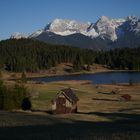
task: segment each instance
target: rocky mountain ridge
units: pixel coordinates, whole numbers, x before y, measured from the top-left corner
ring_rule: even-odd
[[[99,44],[103,44],[102,43],[98,42],[102,40],[104,43],[103,47],[104,46],[111,47],[120,47],[125,46],[125,47],[129,44],[124,42],[128,39],[133,41],[134,40],[137,46],[139,41],[136,41],[140,39],[140,19],[136,17],[132,16],[130,16],[124,19],[115,19],[104,16],[102,16],[97,22],[93,23],[88,22],[84,23],[77,21],[73,20],[61,19],[56,19],[46,25],[44,28],[37,31],[27,36],[17,33],[15,35],[11,35],[11,38],[17,38],[15,39],[24,38],[31,38],[40,40],[55,44],[59,44],[70,45],[81,47],[94,48],[95,45]],[[97,48],[103,48],[99,45],[98,45]],[[86,44],[87,40],[90,40],[86,46]],[[84,44],[84,46],[80,46],[80,44]],[[118,46],[118,45],[122,45],[123,46]]]

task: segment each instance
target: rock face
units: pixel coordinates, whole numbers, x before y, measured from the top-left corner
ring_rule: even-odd
[[[92,28],[95,28],[98,34],[98,36],[99,36],[104,39],[107,38],[111,40],[112,41],[118,40],[117,39],[119,36],[119,32],[118,35],[116,30],[120,27],[118,26],[120,26],[126,21],[122,19],[111,19],[107,17],[103,16],[96,22],[96,23],[94,27]]]
[[[71,45],[80,47],[91,48],[101,49],[121,47],[137,47],[140,43],[139,44],[140,36],[140,19],[136,17],[132,16],[130,16],[124,19],[114,19],[104,16],[102,16],[97,22],[93,23],[88,22],[86,23],[79,22],[74,20],[56,19],[51,22],[47,24],[45,28],[37,31],[33,33],[28,36],[22,35],[24,34],[17,33],[11,36],[11,38],[17,38],[17,39],[25,37],[25,38],[29,38],[38,39],[42,41],[45,41],[50,43],[57,44]]]

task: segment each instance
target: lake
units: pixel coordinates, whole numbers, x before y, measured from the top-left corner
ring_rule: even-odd
[[[120,72],[106,72],[91,74],[82,74],[74,75],[58,76],[44,77],[32,78],[31,80],[35,81],[48,82],[62,81],[73,80],[89,80],[94,84],[104,84],[121,83],[129,83],[130,80],[135,83],[136,83],[140,82],[140,72],[129,72],[123,71],[125,72],[120,71],[122,72],[118,71]]]

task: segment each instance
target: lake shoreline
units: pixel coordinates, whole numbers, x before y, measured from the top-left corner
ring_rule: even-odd
[[[31,75],[27,73],[27,77],[28,79],[33,78],[41,78],[50,77],[65,76],[81,75],[85,75],[90,74],[88,75],[93,74],[103,73],[116,72],[140,72],[140,71],[136,70],[108,70],[110,69],[106,70],[96,71],[92,72],[94,71],[90,72],[84,72],[86,71],[82,72],[77,72],[65,74],[49,74],[41,73],[43,74],[37,73],[37,75]]]
[[[125,71],[127,70],[123,71],[122,70],[118,71],[114,70],[116,71],[105,71],[93,73],[83,73],[68,75],[59,75],[43,77],[39,77],[29,78],[29,80],[30,80],[37,83],[47,83],[54,82],[52,83],[64,82],[68,81],[71,82],[75,81],[80,82],[78,81],[83,81],[94,84],[123,84],[127,84],[131,82],[132,84],[136,83],[140,83],[140,82],[137,77],[138,76],[139,78],[139,71]],[[132,72],[132,76],[131,73],[131,72]]]
[[[52,78],[50,77],[64,76],[85,75],[96,74],[100,73],[117,72],[140,72],[137,70],[122,70],[114,69],[110,69],[103,65],[95,64],[91,65],[91,67],[90,71],[82,70],[78,72],[66,72],[65,69],[69,67],[69,68],[73,66],[71,65],[73,64],[63,63],[56,66],[57,67],[53,67],[50,69],[45,71],[35,72],[26,72],[26,75],[27,79],[38,78],[43,78],[47,77]],[[9,80],[11,81],[20,80],[22,73],[20,72],[13,72],[3,71],[2,75],[4,80],[9,81]]]

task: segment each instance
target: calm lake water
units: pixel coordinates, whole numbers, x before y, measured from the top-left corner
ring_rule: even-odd
[[[104,73],[88,74],[83,74],[75,75],[59,76],[46,77],[40,78],[32,78],[31,80],[35,81],[48,82],[60,81],[75,80],[89,80],[94,84],[103,84],[120,83],[129,83],[130,80],[132,80],[132,82],[136,83],[140,82],[140,72],[102,72]]]

